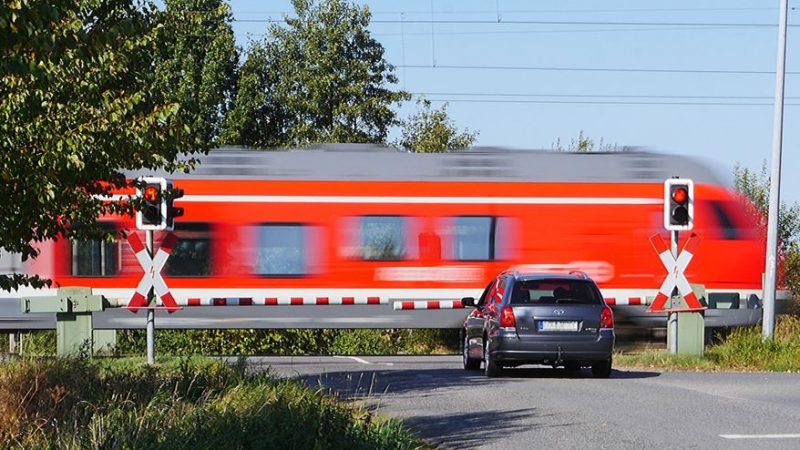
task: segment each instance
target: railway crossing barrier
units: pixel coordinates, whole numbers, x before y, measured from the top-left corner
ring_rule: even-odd
[[[94,330],[92,314],[97,311],[101,311],[108,305],[108,301],[102,296],[92,294],[91,288],[85,287],[67,287],[59,289],[57,295],[44,297],[22,297],[22,313],[55,313],[56,317],[57,343],[57,356],[75,356],[85,352],[96,353],[112,350],[116,343],[116,330]]]

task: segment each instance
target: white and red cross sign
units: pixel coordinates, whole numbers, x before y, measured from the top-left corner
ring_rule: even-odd
[[[694,254],[700,240],[694,233],[690,236],[676,258],[660,235],[656,234],[649,239],[652,245],[668,273],[663,282],[649,311],[664,311],[664,307],[675,287],[683,297],[688,307],[683,310],[700,310],[705,309],[698,299],[685,275],[685,271]]]
[[[152,258],[136,233],[128,233],[127,238],[128,242],[144,272],[143,276],[136,289],[128,305],[128,309],[135,313],[139,308],[149,306],[147,297],[151,286],[164,305],[170,313],[181,309],[171,294],[161,274],[163,268],[177,241],[177,235],[168,232],[160,247]]]

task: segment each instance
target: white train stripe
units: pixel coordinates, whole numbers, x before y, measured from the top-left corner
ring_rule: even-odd
[[[534,204],[557,205],[565,204],[576,205],[654,205],[663,204],[663,199],[659,198],[637,197],[502,197],[487,197],[409,196],[295,196],[261,195],[186,195],[180,199],[176,199],[176,203],[191,202],[230,203],[320,203],[335,204],[346,203],[369,204]]]

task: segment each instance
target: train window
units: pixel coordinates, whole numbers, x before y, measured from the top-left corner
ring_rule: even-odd
[[[308,226],[302,224],[282,223],[261,224],[258,228],[258,243],[256,267],[256,273],[260,275],[275,276],[301,276],[309,273],[307,243]]]
[[[361,216],[359,222],[361,257],[366,260],[401,260],[407,258],[406,240],[408,223],[406,217],[394,216]]]
[[[166,264],[166,276],[211,276],[210,228],[206,223],[175,223],[175,233],[178,237],[178,241]]]
[[[113,276],[117,274],[119,270],[119,242],[115,240],[110,243],[101,239],[89,239],[85,240],[74,240],[71,242],[72,262],[72,276]]]
[[[450,246],[449,244],[447,259],[461,261],[483,261],[496,259],[496,229],[497,221],[496,217],[480,216],[460,216],[451,219],[449,230]]]
[[[717,201],[710,201],[709,203],[713,211],[720,228],[721,236],[726,240],[735,240],[740,238],[740,231],[737,227],[721,202]]]

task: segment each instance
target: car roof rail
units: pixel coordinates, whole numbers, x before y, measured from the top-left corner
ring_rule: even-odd
[[[577,276],[584,279],[590,279],[590,277],[584,271],[574,270],[572,271],[570,271],[569,274]]]

